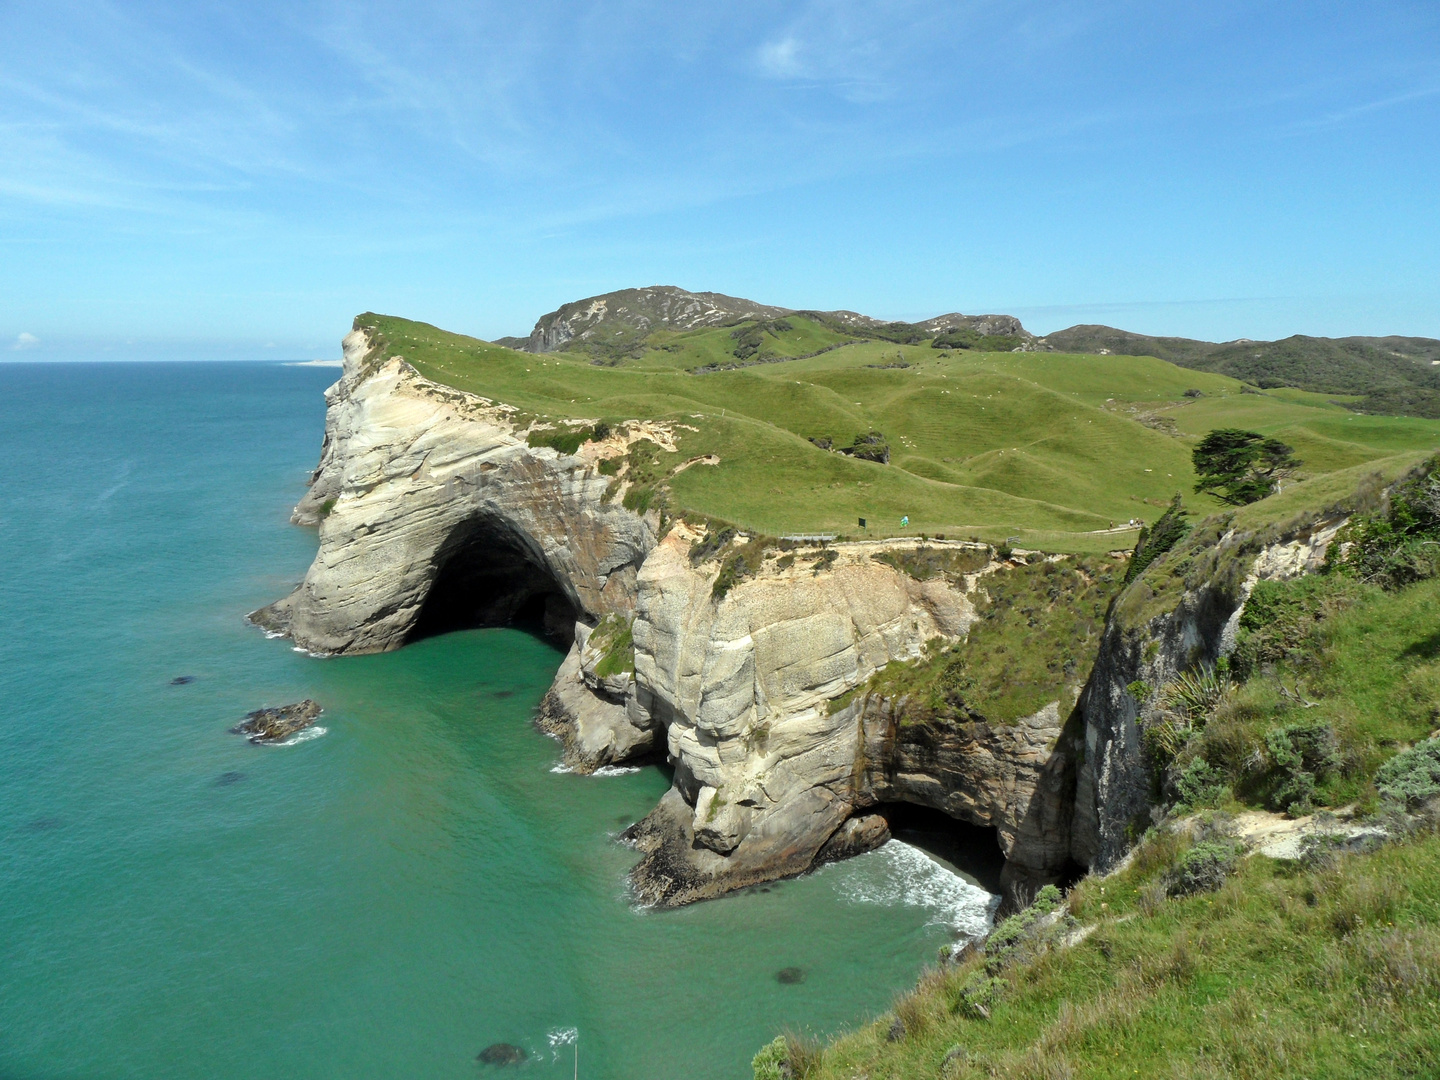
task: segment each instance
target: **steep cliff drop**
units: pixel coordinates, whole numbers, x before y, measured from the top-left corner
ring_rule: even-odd
[[[1074,865],[1108,867],[1147,820],[1150,774],[1139,740],[1139,706],[1126,687],[1142,676],[1158,684],[1199,661],[1218,657],[1255,575],[1311,566],[1334,531],[1333,524],[1296,526],[1286,533],[1206,535],[1186,542],[1197,571],[1156,591],[1174,561],[1162,559],[1117,599],[1093,666],[1068,663],[1052,697],[1029,714],[1001,722],[964,710],[939,714],[874,682],[890,664],[963,654],[997,575],[1026,571],[1024,552],[1002,558],[980,543],[940,545],[967,571],[928,576],[904,571],[919,545],[911,540],[747,549],[745,535],[716,540],[688,522],[629,511],[616,496],[615,469],[600,469],[646,438],[663,458],[677,449],[663,423],[632,421],[566,452],[529,444],[539,421],[522,422],[514,408],[428,381],[360,329],[345,338],[345,375],[330,389],[322,460],[293,520],[319,526],[320,549],[303,582],[291,595],[250,616],[259,625],[321,655],[382,651],[457,625],[501,624],[529,615],[571,646],[537,720],[564,743],[566,764],[578,771],[663,753],[674,768],[674,786],[628,836],[643,854],[631,877],[638,898],[659,905],[681,905],[867,850],[887,840],[886,806],[913,803],[992,830],[1007,861],[1003,881],[1013,896],[1060,878]],[[1030,553],[1032,571],[1063,560]],[[732,573],[741,549],[750,551],[744,575]]]

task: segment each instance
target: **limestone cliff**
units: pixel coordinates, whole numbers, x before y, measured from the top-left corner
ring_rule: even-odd
[[[1132,681],[1161,684],[1191,664],[1218,657],[1255,575],[1297,572],[1317,559],[1334,528],[1296,527],[1288,535],[1208,532],[1155,564],[1119,599],[1101,642],[1097,620],[1082,667],[1057,655],[1046,695],[1006,717],[922,708],[911,693],[874,682],[889,666],[965,653],[993,585],[1025,559],[1003,561],[985,545],[945,544],[950,572],[906,572],[916,541],[756,548],[739,574],[733,560],[751,538],[717,540],[696,527],[626,510],[600,464],[646,438],[683,468],[666,424],[632,421],[568,454],[529,443],[541,420],[523,424],[509,406],[433,383],[358,330],[345,339],[345,374],[330,390],[322,459],[294,520],[319,525],[319,552],[299,588],[251,618],[315,654],[359,653],[397,648],[420,633],[537,618],[570,648],[538,716],[578,772],[662,752],[674,768],[674,786],[630,836],[643,853],[632,880],[642,900],[675,905],[781,876],[884,842],[887,804],[921,804],[995,831],[1010,884],[1055,881],[1071,861],[1102,867],[1114,861],[1148,810],[1149,775],[1140,750]]]
[[[588,445],[589,459],[528,446],[508,407],[427,381],[399,357],[374,356],[367,335],[358,330],[345,338],[345,375],[327,391],[327,422],[321,462],[294,520],[319,524],[320,551],[302,583],[290,596],[252,615],[252,620],[316,653],[333,654],[382,651],[402,646],[424,615],[433,620],[505,623],[526,606],[543,609],[547,623],[568,638],[577,619],[592,623],[607,612],[633,610],[636,574],[656,540],[651,523],[603,499],[609,483],[593,465],[599,449]]]

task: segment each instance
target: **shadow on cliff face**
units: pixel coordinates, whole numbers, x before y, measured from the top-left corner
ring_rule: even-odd
[[[577,610],[546,563],[537,543],[498,519],[476,517],[457,526],[435,554],[435,575],[420,614],[405,641],[411,642],[430,636],[476,627],[511,626],[546,635],[568,645],[572,639]]]

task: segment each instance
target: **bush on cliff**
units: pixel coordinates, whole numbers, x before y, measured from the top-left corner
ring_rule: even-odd
[[[1440,567],[1440,455],[1430,459],[1397,486],[1377,511],[1357,516],[1340,534],[1330,551],[1329,567],[1345,575],[1392,590],[1413,582],[1435,576]]]

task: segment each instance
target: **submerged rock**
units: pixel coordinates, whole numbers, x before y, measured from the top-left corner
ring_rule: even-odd
[[[524,1049],[509,1043],[496,1043],[487,1047],[477,1055],[477,1060],[483,1063],[500,1066],[520,1064],[526,1060],[528,1056]]]
[[[195,681],[196,677],[192,675],[181,675],[171,679],[169,684],[173,686],[186,685]]]
[[[281,741],[307,727],[317,719],[323,710],[312,698],[299,702],[275,708],[264,708],[249,713],[241,723],[230,730],[234,733],[247,736],[252,743],[259,743]]]
[[[797,966],[791,966],[782,969],[776,973],[777,982],[787,985],[795,985],[805,982],[806,975],[803,969]]]
[[[244,781],[247,777],[243,772],[235,771],[228,771],[218,775],[213,782],[213,786],[221,787],[228,786]]]

